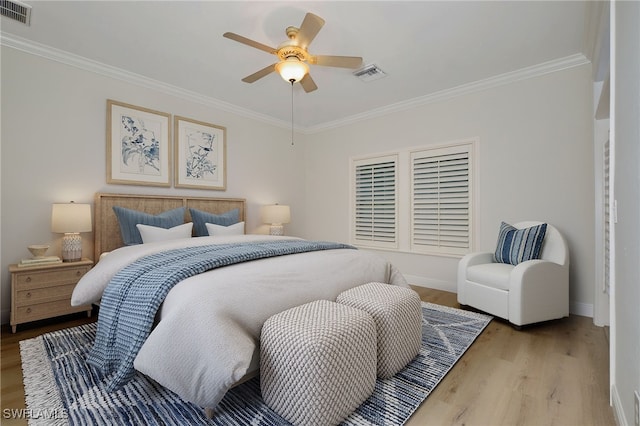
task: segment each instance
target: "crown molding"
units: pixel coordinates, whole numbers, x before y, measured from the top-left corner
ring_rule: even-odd
[[[473,82],[419,97],[396,103],[362,113],[350,116],[334,121],[306,128],[304,133],[311,134],[382,116],[411,109],[425,105],[450,99],[464,95],[512,83],[591,63],[583,54],[575,54],[570,56],[547,62]]]
[[[67,65],[139,86],[171,95],[196,103],[222,110],[279,127],[290,128],[290,123],[262,114],[210,97],[134,73],[55,48],[4,32],[0,31],[0,45],[12,48],[30,54]]]
[[[96,61],[4,32],[0,31],[0,45],[8,47],[47,59],[139,86],[154,90],[207,106],[219,109],[268,124],[283,128],[290,128],[290,123],[262,114],[210,97]],[[427,95],[411,99],[318,125],[302,128],[295,127],[297,132],[304,134],[311,134],[402,111],[511,83],[590,63],[583,54],[577,54],[558,59],[451,88]]]

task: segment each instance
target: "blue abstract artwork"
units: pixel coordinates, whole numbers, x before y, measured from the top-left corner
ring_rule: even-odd
[[[127,173],[154,176],[161,174],[160,161],[160,142],[159,138],[161,127],[161,123],[127,115],[121,115],[121,158],[120,171]]]
[[[217,168],[216,147],[216,135],[212,133],[189,128],[186,132],[186,148],[187,152],[185,160],[186,162],[186,177],[189,178],[207,180],[217,180]]]

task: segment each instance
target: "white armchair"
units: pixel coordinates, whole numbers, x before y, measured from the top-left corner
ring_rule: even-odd
[[[569,315],[569,254],[567,244],[564,238],[556,228],[548,224],[540,253],[540,259],[524,261],[515,265],[494,262],[494,252],[480,252],[468,254],[461,259],[458,265],[457,284],[457,300],[462,305],[467,305],[501,318],[505,319],[517,326],[565,317]],[[543,222],[517,222],[514,227],[520,229],[531,227]]]

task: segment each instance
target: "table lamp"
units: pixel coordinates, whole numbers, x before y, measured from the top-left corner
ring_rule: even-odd
[[[279,236],[284,235],[284,229],[283,224],[290,222],[290,207],[286,205],[280,205],[276,204],[274,205],[267,205],[262,207],[261,214],[263,223],[267,223],[270,224],[270,235],[277,235]]]
[[[62,240],[62,258],[63,262],[69,262],[80,261],[82,257],[82,239],[79,232],[92,232],[91,208],[89,204],[78,204],[73,202],[67,203],[53,204],[52,209],[51,226],[52,232],[65,234]]]

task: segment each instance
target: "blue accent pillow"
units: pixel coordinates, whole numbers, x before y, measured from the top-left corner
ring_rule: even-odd
[[[114,206],[113,209],[118,220],[124,245],[131,245],[142,244],[143,241],[139,231],[136,226],[138,224],[146,225],[168,229],[180,225],[184,224],[184,218],[185,208],[181,207],[163,212],[157,215],[153,215],[146,213],[117,206]]]
[[[528,260],[539,259],[542,245],[546,232],[547,224],[545,223],[528,228],[522,229],[518,229],[502,221],[500,228],[496,250],[494,256],[496,262],[515,265]]]
[[[190,208],[191,217],[194,224],[194,233],[196,237],[205,236],[210,236],[206,227],[206,223],[214,224],[222,226],[228,226],[240,222],[239,209],[234,209],[219,215],[202,211],[196,209]]]

